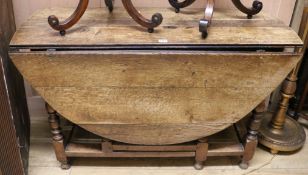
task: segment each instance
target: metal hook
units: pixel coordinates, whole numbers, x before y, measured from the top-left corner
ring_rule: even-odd
[[[185,7],[189,6],[195,2],[197,0],[185,0],[182,2],[177,1],[179,0],[169,0],[170,5],[175,8],[175,12],[178,13],[179,13],[181,8],[185,8]]]
[[[208,35],[208,28],[211,22],[214,10],[214,4],[215,6],[214,0],[208,0],[207,3],[205,11],[205,15],[203,19],[200,20],[199,25],[199,30],[202,34],[202,38],[206,38]]]
[[[66,33],[67,28],[68,29],[77,23],[83,15],[86,10],[87,9],[89,0],[80,0],[78,5],[76,9],[72,15],[64,21],[62,22],[59,21],[58,17],[57,17],[54,15],[49,16],[48,18],[48,22],[51,27],[56,30],[60,31],[60,33],[63,37]]]
[[[248,8],[242,4],[241,0],[232,0],[233,3],[237,8],[238,9],[242,12],[246,14],[247,14],[247,18],[250,19],[253,17],[251,16],[258,14],[263,8],[263,3],[258,0],[255,0],[253,3],[251,8]]]
[[[105,4],[108,8],[109,12],[112,12],[114,8],[113,4],[113,0],[105,0]]]
[[[153,29],[158,26],[162,23],[163,19],[162,15],[160,13],[156,13],[152,16],[151,20],[149,19],[147,19],[138,12],[132,3],[131,0],[122,0],[122,2],[129,15],[139,24],[142,26],[147,28],[149,33],[151,33],[155,30]]]

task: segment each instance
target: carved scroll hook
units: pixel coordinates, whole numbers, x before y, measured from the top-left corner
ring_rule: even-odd
[[[147,28],[149,33],[151,33],[155,30],[153,29],[158,26],[162,23],[163,19],[162,15],[160,13],[156,13],[152,16],[151,20],[147,19],[138,12],[132,3],[131,0],[122,0],[122,2],[129,15],[139,24],[142,26]]]
[[[208,35],[208,28],[210,25],[212,18],[214,10],[214,4],[215,6],[214,0],[207,0],[207,6],[206,4],[205,14],[204,18],[200,20],[199,25],[199,30],[202,34],[202,38],[206,38]]]
[[[189,6],[195,2],[197,0],[185,0],[182,2],[177,1],[179,0],[169,0],[170,5],[175,8],[175,12],[178,13],[179,13],[181,8],[185,8],[185,7]]]
[[[263,8],[263,3],[258,0],[254,0],[254,1],[251,8],[248,8],[242,4],[241,0],[232,0],[233,3],[237,8],[238,9],[242,12],[246,14],[247,14],[247,18],[250,19],[253,17],[251,16],[258,14]]]
[[[79,20],[83,15],[88,6],[88,4],[89,0],[80,0],[78,6],[72,15],[64,21],[62,22],[59,21],[58,17],[57,17],[54,15],[49,16],[48,18],[48,22],[50,26],[54,29],[61,32],[60,33],[63,37],[65,34],[67,29],[68,29],[78,22]]]

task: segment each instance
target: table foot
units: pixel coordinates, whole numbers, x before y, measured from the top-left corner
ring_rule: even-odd
[[[202,170],[204,167],[204,163],[202,161],[198,162],[200,161],[196,161],[194,165],[194,168],[197,170]]]
[[[66,170],[70,169],[71,167],[71,165],[67,162],[63,162],[65,163],[61,163],[61,167],[60,165],[61,169]]]
[[[239,165],[240,168],[244,170],[248,169],[249,165],[248,166],[248,162],[246,162],[242,161]]]
[[[195,161],[194,168],[197,170],[202,170],[204,166],[204,162],[207,160],[208,148],[209,147],[208,140],[207,138],[201,138],[203,139],[199,139],[198,142],[195,154]]]

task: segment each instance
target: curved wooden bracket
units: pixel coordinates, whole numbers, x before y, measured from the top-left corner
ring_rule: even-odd
[[[200,20],[199,25],[199,30],[202,34],[202,38],[206,38],[208,35],[208,28],[210,25],[212,18],[214,10],[214,4],[215,6],[214,0],[208,0],[207,3],[206,9],[205,10],[205,14],[204,18]]]
[[[113,0],[105,0],[105,4],[108,8],[109,12],[112,12],[114,7],[113,4]]]
[[[246,14],[248,19],[252,18],[252,16],[258,14],[263,8],[263,3],[258,0],[254,0],[254,1],[251,8],[248,8],[242,4],[241,0],[232,0],[233,4],[242,12]]]
[[[163,18],[161,14],[160,13],[156,13],[152,16],[151,20],[147,19],[138,12],[132,3],[131,0],[122,0],[122,2],[129,15],[139,24],[142,26],[147,28],[149,33],[151,33],[153,32],[155,27],[159,26],[162,22]]]
[[[88,4],[89,0],[80,0],[78,6],[72,15],[64,21],[63,22],[59,22],[59,18],[54,15],[49,16],[48,18],[48,22],[51,27],[56,30],[60,31],[60,33],[63,37],[65,34],[67,29],[68,29],[78,22],[79,20],[83,15],[88,6]]]
[[[189,6],[195,2],[197,0],[185,0],[182,2],[177,1],[179,0],[169,0],[170,5],[175,8],[175,12],[178,13],[179,13],[179,12],[181,8],[185,8],[185,7]]]

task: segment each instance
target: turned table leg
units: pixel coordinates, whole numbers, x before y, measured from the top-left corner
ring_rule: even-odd
[[[198,142],[196,151],[195,160],[195,164],[194,166],[196,170],[202,170],[204,166],[204,161],[206,161],[208,152],[208,142],[206,138],[202,139],[201,138]]]
[[[249,164],[248,165],[249,161],[253,158],[258,142],[258,139],[257,134],[258,136],[258,131],[260,127],[262,119],[266,110],[266,102],[264,101],[258,105],[253,112],[253,117],[252,115],[251,121],[249,125],[248,132],[244,148],[245,148],[243,156],[240,164],[239,165],[241,169],[247,169]]]
[[[64,139],[60,126],[60,122],[59,117],[56,112],[50,105],[46,103],[46,109],[48,113],[49,117],[50,118],[48,118],[51,130],[53,142],[53,146],[54,148],[57,160],[61,163],[61,168],[64,169],[69,169],[70,167],[67,156],[66,156],[65,152]]]

